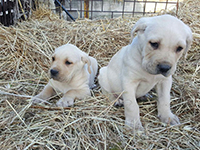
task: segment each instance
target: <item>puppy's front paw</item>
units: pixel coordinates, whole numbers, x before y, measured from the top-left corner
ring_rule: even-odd
[[[62,98],[56,103],[58,107],[66,107],[73,106],[74,102],[74,99],[70,98]]]
[[[127,125],[133,129],[134,130],[138,130],[143,131],[144,129],[140,121],[141,120],[137,120],[131,121],[126,120],[125,123]]]
[[[40,96],[42,95],[37,94],[39,95],[37,95],[33,97],[32,98],[32,102],[35,103],[45,103],[50,104],[50,103],[46,101],[48,100],[44,100],[44,98]]]
[[[168,113],[170,114],[163,114],[158,116],[160,120],[164,123],[172,125],[180,124],[178,117],[172,113]]]

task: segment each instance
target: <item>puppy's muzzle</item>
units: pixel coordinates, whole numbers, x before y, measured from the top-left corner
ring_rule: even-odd
[[[55,79],[58,75],[59,73],[59,71],[54,69],[51,69],[50,72],[51,78]]]
[[[160,74],[161,74],[167,77],[170,71],[170,69],[173,67],[169,64],[167,63],[159,63],[157,66],[157,73]]]

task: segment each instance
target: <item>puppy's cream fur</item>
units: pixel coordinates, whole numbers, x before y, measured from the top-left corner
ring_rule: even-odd
[[[109,96],[110,99],[115,100],[119,94],[123,92],[122,97],[124,103],[125,111],[125,123],[133,128],[137,128],[142,129],[142,125],[140,121],[139,111],[139,107],[137,103],[136,99],[144,95],[148,92],[155,86],[157,91],[158,97],[158,101],[157,105],[158,111],[158,115],[162,122],[173,124],[171,125],[179,124],[179,118],[173,114],[170,109],[170,93],[172,82],[172,75],[175,71],[177,62],[183,53],[185,53],[190,48],[192,41],[192,33],[189,27],[182,22],[178,19],[172,16],[168,15],[163,15],[161,16],[152,17],[146,18],[142,18],[136,23],[131,32],[132,39],[132,43],[129,45],[124,47],[118,52],[113,56],[111,60],[107,66],[100,69],[99,82],[102,88],[103,93]],[[137,31],[137,35],[134,39],[134,35]]]
[[[51,78],[48,83],[45,87],[42,92],[37,95],[32,99],[37,103],[40,99],[44,100],[48,99],[58,91],[62,92],[63,93],[63,97],[57,102],[57,105],[61,107],[67,107],[73,105],[75,97],[76,98],[81,99],[88,95],[90,95],[90,90],[94,85],[94,79],[96,75],[98,66],[97,67],[97,62],[94,58],[89,56],[84,52],[79,49],[75,46],[71,44],[66,44],[56,49],[55,52],[52,57],[52,64],[50,70],[50,74]]]

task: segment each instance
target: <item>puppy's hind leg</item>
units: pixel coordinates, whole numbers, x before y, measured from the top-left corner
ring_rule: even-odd
[[[102,93],[107,96],[108,96],[109,99],[114,100],[115,98],[113,94],[112,93],[111,86],[110,88],[109,82],[107,76],[107,67],[102,67],[99,72],[98,80],[101,87]]]
[[[114,106],[118,107],[122,107],[124,104],[123,105],[123,100],[120,96],[119,98],[120,93],[113,93],[113,92],[109,84],[109,82],[107,76],[107,67],[104,67],[100,69],[100,73],[98,77],[99,83],[101,87],[102,93],[107,96],[109,100],[113,101],[117,99],[117,100],[114,105]]]
[[[105,95],[108,93],[111,93],[111,89],[108,81],[107,74],[107,67],[102,67],[99,72],[98,80],[100,85],[102,89],[102,92],[106,94]]]

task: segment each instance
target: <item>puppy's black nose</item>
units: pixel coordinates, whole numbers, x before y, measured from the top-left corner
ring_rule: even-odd
[[[60,72],[59,71],[52,69],[51,68],[50,72],[52,76],[58,76],[56,75]]]
[[[160,73],[164,75],[166,75],[169,70],[171,69],[171,65],[165,63],[161,63],[157,65],[158,73]]]

